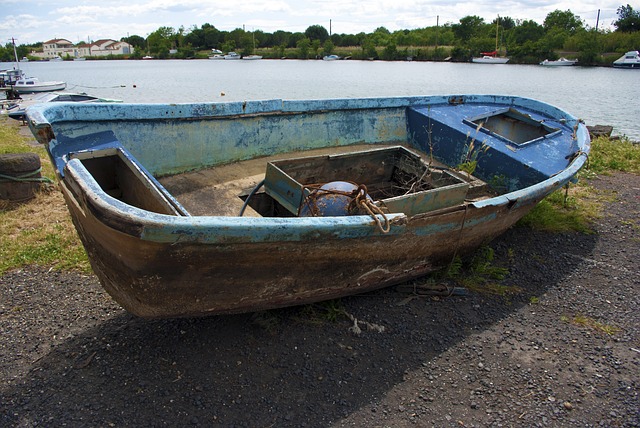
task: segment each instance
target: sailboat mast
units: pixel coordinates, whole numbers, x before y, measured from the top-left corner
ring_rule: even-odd
[[[20,70],[19,62],[18,58],[17,53],[15,42],[15,40],[12,36],[12,42],[13,46],[14,54],[17,70]]]
[[[499,15],[497,16],[496,25],[496,37],[495,44],[496,48],[495,49],[498,54],[498,40],[499,22]]]

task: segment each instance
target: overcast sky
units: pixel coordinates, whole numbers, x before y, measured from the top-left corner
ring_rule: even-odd
[[[477,15],[490,22],[498,15],[524,20],[531,19],[542,24],[547,14],[555,10],[570,10],[589,26],[594,28],[600,10],[599,28],[611,28],[611,23],[617,19],[616,9],[629,1],[602,0],[568,1],[536,0],[523,1],[505,0],[500,2],[484,0],[455,2],[447,0],[276,0],[269,1],[249,0],[57,0],[3,0],[0,12],[0,42],[3,46],[14,37],[18,45],[45,41],[56,38],[64,38],[74,43],[108,38],[118,40],[129,35],[138,35],[143,37],[163,26],[187,29],[207,23],[226,31],[244,27],[247,31],[260,30],[267,32],[282,30],[293,32],[302,31],[312,25],[321,25],[333,33],[369,33],[382,26],[391,31],[426,27],[449,22],[456,23],[464,16]]]

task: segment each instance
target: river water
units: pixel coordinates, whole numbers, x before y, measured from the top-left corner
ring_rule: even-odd
[[[635,140],[640,140],[640,98],[638,94],[640,71],[593,67],[544,67],[536,65],[492,65],[467,63],[292,60],[227,61],[223,60],[169,60],[123,61],[106,61],[21,62],[21,68],[29,75],[43,80],[62,80],[67,82],[67,91],[84,92],[97,96],[121,99],[125,102],[147,103],[219,102],[263,99],[306,99],[455,94],[503,94],[534,98],[556,106],[583,120],[589,125],[612,125],[615,135],[626,135]],[[0,68],[12,68],[14,64],[0,62]]]

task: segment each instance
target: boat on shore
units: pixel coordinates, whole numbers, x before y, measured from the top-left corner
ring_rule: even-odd
[[[260,60],[264,58],[260,55],[255,55],[255,54],[253,55],[247,55],[242,57],[243,60]]]
[[[110,295],[129,312],[145,318],[187,317],[256,311],[333,299],[398,284],[449,265],[455,257],[468,253],[504,232],[549,194],[569,183],[586,163],[590,146],[589,132],[581,120],[553,106],[531,99],[498,95],[451,95],[439,96],[311,100],[270,100],[221,103],[173,104],[40,104],[27,109],[27,122],[36,139],[46,146],[70,213],[97,277]]]
[[[338,60],[341,58],[337,55],[333,54],[331,55],[327,55],[323,57],[323,60],[326,61],[333,61]]]
[[[577,59],[567,59],[563,57],[562,57],[557,60],[551,60],[545,59],[544,61],[540,62],[540,65],[547,66],[571,66],[575,65],[578,61]]]
[[[613,63],[613,68],[640,69],[640,51],[630,51],[615,61]]]

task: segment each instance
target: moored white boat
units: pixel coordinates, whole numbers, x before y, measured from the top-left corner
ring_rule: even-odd
[[[26,119],[26,109],[37,104],[55,102],[90,103],[102,102],[109,103],[121,103],[122,100],[92,96],[85,93],[61,92],[44,92],[42,93],[37,93],[30,97],[26,97],[18,102],[17,102],[15,106],[6,112],[9,117],[16,120],[23,121]]]
[[[241,59],[241,55],[235,52],[228,52],[224,57],[225,60],[237,60]]]
[[[474,63],[491,64],[506,64],[509,60],[509,58],[504,57],[500,57],[488,55],[485,55],[481,57],[476,57],[472,58],[472,62]]]
[[[630,51],[615,61],[613,63],[613,67],[618,68],[640,69],[640,51]]]
[[[241,59],[245,60],[259,60],[263,58],[262,56],[258,55],[249,55],[241,57],[243,58]]]
[[[562,57],[557,60],[551,60],[545,59],[544,61],[540,62],[540,65],[547,66],[571,66],[575,65],[578,61],[577,59],[572,60]]]
[[[16,81],[13,87],[20,94],[40,92],[60,91],[66,88],[66,82],[60,81],[41,81],[37,78],[33,77],[25,78]]]

